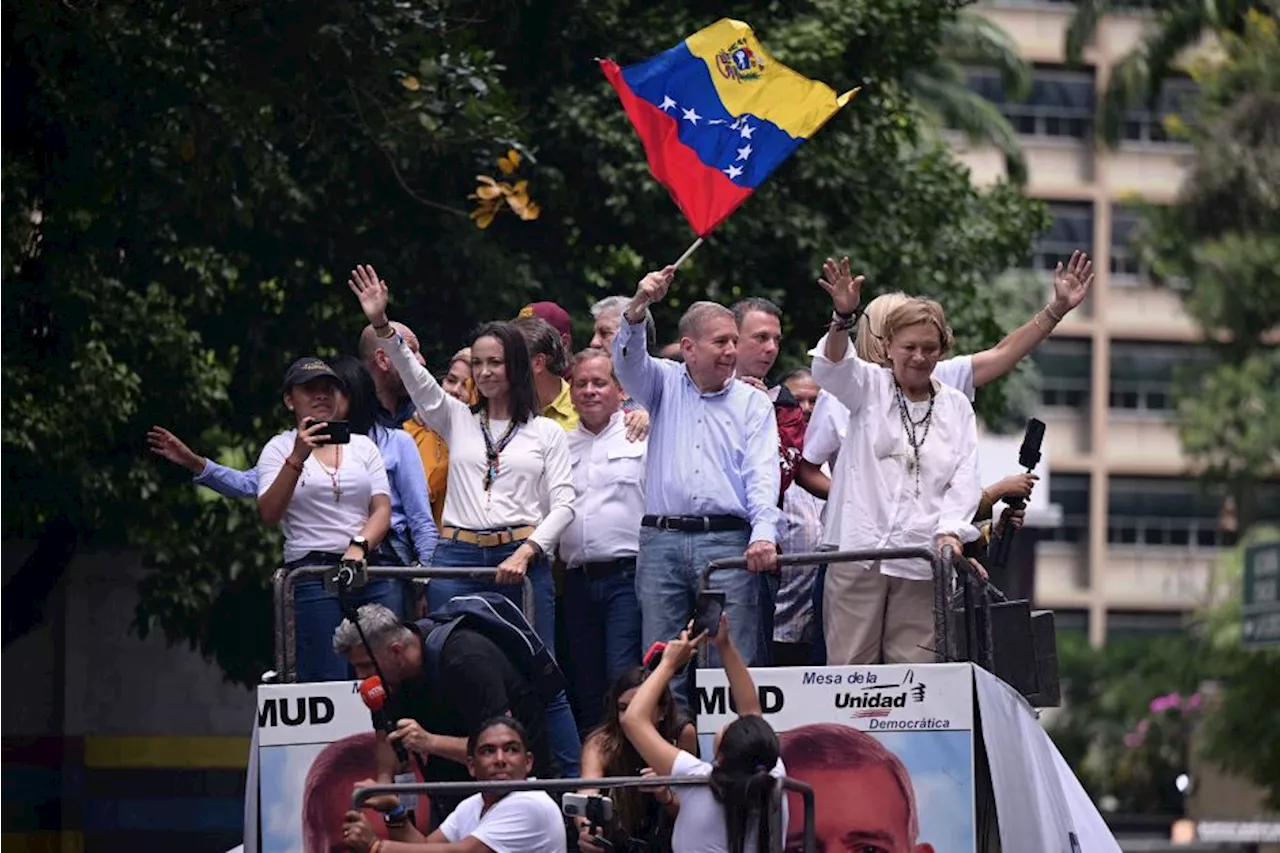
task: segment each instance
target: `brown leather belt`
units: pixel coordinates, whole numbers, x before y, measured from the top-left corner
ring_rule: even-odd
[[[471,544],[481,547],[495,547],[529,539],[535,530],[535,526],[530,525],[490,531],[476,531],[443,526],[440,531],[442,539]]]

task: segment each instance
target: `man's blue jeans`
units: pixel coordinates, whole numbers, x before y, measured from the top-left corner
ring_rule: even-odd
[[[566,693],[562,693],[546,705],[548,737],[564,775],[570,777],[578,776],[581,744]],[[519,547],[521,541],[499,546],[485,547],[441,538],[431,564],[437,567],[496,567]],[[555,603],[554,586],[548,561],[541,558],[530,563],[527,574],[532,587],[535,608],[533,627],[554,657],[555,651],[554,612]],[[426,586],[429,611],[438,610],[454,596],[480,591],[497,592],[505,595],[518,605],[522,607],[523,585],[500,585],[482,578],[431,578]]]
[[[711,560],[742,557],[748,545],[749,531],[687,532],[661,530],[647,527],[641,529],[636,584],[642,615],[642,646],[647,649],[652,643],[677,637],[693,614],[702,571]],[[725,613],[728,617],[732,640],[748,666],[760,665],[765,659],[761,646],[760,577],[743,569],[726,569],[711,574],[709,588],[726,593]],[[688,679],[676,678],[671,686],[681,704],[691,711]],[[718,656],[712,649],[712,664],[719,666]]]
[[[562,601],[567,653],[566,667],[580,732],[585,732],[599,724],[603,715],[602,701],[604,694],[621,675],[641,662],[641,623],[640,606],[636,596],[635,568],[595,579],[590,579],[582,568],[569,568],[565,578]]]

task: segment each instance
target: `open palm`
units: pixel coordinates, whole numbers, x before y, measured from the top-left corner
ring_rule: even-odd
[[[835,310],[843,314],[853,313],[859,305],[861,287],[865,280],[864,276],[852,276],[850,269],[849,257],[844,257],[838,264],[834,259],[828,258],[823,267],[823,277],[818,280],[819,285],[831,296]]]
[[[1087,295],[1094,280],[1091,260],[1085,252],[1075,250],[1065,267],[1059,262],[1053,274],[1054,300],[1057,309],[1063,314],[1078,307]]]
[[[386,282],[379,279],[374,269],[367,265],[358,265],[352,272],[348,283],[351,290],[357,296],[364,314],[372,325],[381,326],[386,324],[386,310],[390,299]]]

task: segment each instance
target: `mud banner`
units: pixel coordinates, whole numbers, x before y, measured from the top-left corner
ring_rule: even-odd
[[[375,737],[369,712],[359,697],[357,682],[308,683],[259,686],[256,740],[260,838],[257,853],[324,853],[343,848],[341,827],[356,783],[376,775]],[[365,811],[377,833],[385,835],[385,823],[376,812]],[[425,830],[429,822],[425,803],[415,809],[419,827]]]
[[[972,669],[969,664],[932,665],[752,669],[765,717],[779,734],[787,775],[809,783],[815,790],[817,831],[820,849],[880,849],[932,853],[973,853],[975,846],[974,692]],[[694,700],[702,755],[712,755],[714,734],[736,717],[724,673],[718,669],[698,670]],[[802,825],[798,819],[789,822],[787,849],[799,849]],[[799,798],[792,796],[788,807],[793,816],[802,814]]]

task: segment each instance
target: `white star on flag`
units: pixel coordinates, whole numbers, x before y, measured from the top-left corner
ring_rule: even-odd
[[[663,101],[660,107],[664,112],[677,107],[676,102],[668,96],[664,96]]]
[[[741,138],[750,139],[753,133],[756,128],[749,126],[744,120],[743,122],[740,131]]]
[[[683,118],[696,126],[697,123],[702,117],[697,114],[695,109],[691,108],[683,110]]]
[[[727,174],[730,179],[734,179],[738,177],[743,173],[743,169],[734,165],[731,165],[723,171]]]
[[[751,156],[752,149],[749,143],[743,148],[737,150],[737,160],[746,160]]]
[[[720,125],[725,123],[725,121],[721,119],[715,119],[708,122],[709,125]]]

